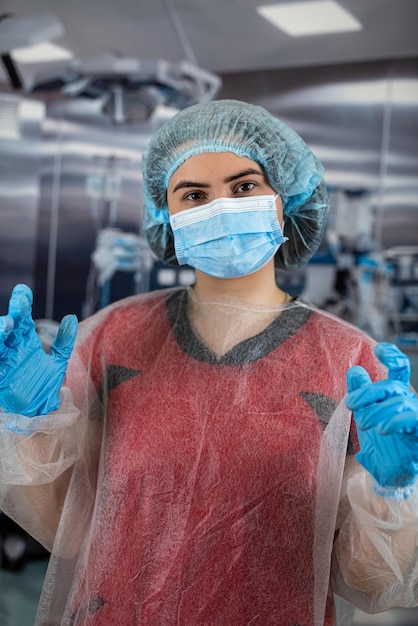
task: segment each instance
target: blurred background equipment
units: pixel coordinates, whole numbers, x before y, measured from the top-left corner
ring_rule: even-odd
[[[143,236],[130,232],[125,232],[116,228],[109,227],[98,231],[96,245],[91,256],[91,265],[86,288],[86,297],[83,307],[83,319],[95,312],[98,308],[102,308],[114,300],[111,291],[111,281],[116,272],[130,273],[132,277],[132,293],[142,293],[150,290],[150,273],[153,267],[155,258]]]
[[[143,122],[150,118],[159,105],[180,109],[195,103],[209,101],[215,97],[221,86],[221,80],[219,76],[198,66],[193,52],[174,7],[169,0],[164,0],[170,17],[185,53],[185,60],[173,62],[162,59],[143,59],[128,57],[120,54],[108,53],[86,60],[75,59],[72,54],[65,55],[59,62],[43,63],[34,67],[28,72],[22,73],[14,51],[36,46],[64,34],[64,28],[60,20],[51,15],[20,17],[9,14],[0,15],[0,52],[4,71],[12,88],[33,94],[50,94],[91,99],[99,102],[100,110],[115,123]]]
[[[398,246],[385,250],[383,257],[390,268],[391,279],[389,285],[387,304],[387,312],[388,334],[392,336],[407,349],[411,345],[415,345],[417,340],[418,322],[418,246]]]
[[[220,80],[218,76],[186,61],[172,63],[165,60],[142,60],[134,58],[121,57],[111,54],[106,54],[98,58],[84,61],[70,59],[57,67],[53,64],[35,72],[19,82],[18,88],[23,87],[24,91],[33,94],[49,93],[62,94],[63,97],[84,98],[97,101],[103,114],[110,117],[115,124],[147,121],[158,106],[167,106],[180,109],[195,103],[208,101],[216,95],[220,87]],[[11,84],[15,86],[14,76],[19,76],[17,66],[13,61],[13,54],[9,53],[5,67],[8,71]]]

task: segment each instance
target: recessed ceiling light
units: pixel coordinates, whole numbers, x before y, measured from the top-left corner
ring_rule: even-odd
[[[71,59],[74,55],[68,50],[49,42],[41,43],[26,47],[19,48],[12,50],[13,59],[21,63],[26,63],[45,62],[65,60]]]
[[[260,15],[268,20],[275,26],[290,36],[302,36],[361,30],[363,28],[361,23],[336,2],[332,0],[321,0],[319,1],[303,1],[284,4],[260,6],[256,9]]]

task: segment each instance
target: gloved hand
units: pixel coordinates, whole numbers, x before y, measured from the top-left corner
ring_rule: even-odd
[[[68,315],[63,318],[49,355],[44,352],[31,314],[33,298],[32,292],[29,287],[23,284],[19,284],[13,289],[9,303],[8,315],[0,316],[0,407],[4,412],[21,414],[30,417],[46,414],[59,408],[59,393],[65,374],[68,360],[72,351],[77,331],[78,323],[76,315]]]
[[[388,379],[372,383],[369,374],[360,366],[351,367],[347,373],[348,394],[345,401],[346,406],[353,411],[358,433],[360,451],[356,457],[358,461],[375,479],[374,490],[382,496],[407,498],[418,475],[418,399],[409,386],[410,376],[410,365],[408,357],[394,345],[389,343],[378,343],[375,349],[376,356],[388,369]]]

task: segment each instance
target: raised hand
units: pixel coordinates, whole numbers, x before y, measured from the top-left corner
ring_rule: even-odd
[[[68,315],[63,318],[49,355],[43,349],[32,316],[33,295],[29,287],[23,284],[18,284],[13,289],[9,303],[8,315],[0,316],[0,408],[6,413],[14,413],[32,417],[49,413],[59,407],[59,392],[64,379],[68,361],[72,351],[77,331],[78,323],[76,315]]]
[[[393,344],[387,343],[378,343],[375,349],[376,356],[388,369],[388,379],[376,382],[372,382],[368,373],[360,366],[351,367],[347,373],[348,394],[345,401],[347,407],[353,411],[357,427],[360,449],[356,458],[372,475],[376,481],[375,490],[388,497],[408,496],[408,487],[414,484],[418,475],[418,398],[409,386],[410,376],[410,365],[408,357]]]

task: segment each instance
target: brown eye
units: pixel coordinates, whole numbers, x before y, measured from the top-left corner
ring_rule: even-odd
[[[201,192],[197,191],[192,191],[194,192],[190,192],[184,196],[185,201],[186,200],[190,200],[194,202],[197,202],[203,199],[203,195]]]
[[[255,183],[249,182],[243,182],[245,183],[241,183],[236,189],[236,192],[240,193],[244,193],[249,192],[253,190],[255,186]]]

